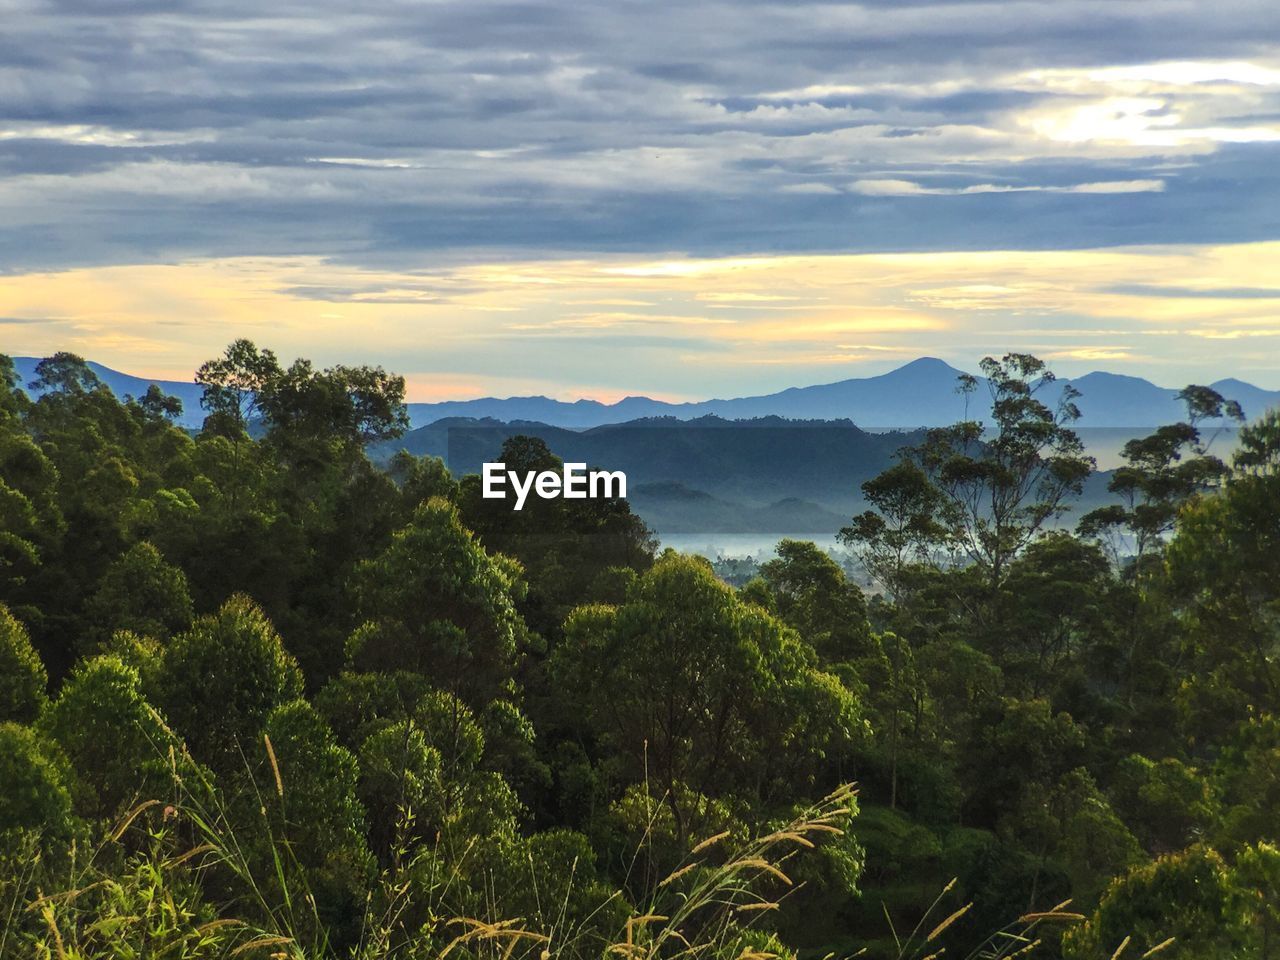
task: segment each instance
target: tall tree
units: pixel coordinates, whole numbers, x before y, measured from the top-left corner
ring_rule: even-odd
[[[45,702],[47,678],[45,668],[34,648],[23,625],[13,617],[4,605],[0,603],[0,722],[9,721],[28,723],[34,720]]]
[[[1230,471],[1221,459],[1208,453],[1212,438],[1204,438],[1201,425],[1206,421],[1243,423],[1244,415],[1239,404],[1204,386],[1190,385],[1177,395],[1187,406],[1187,420],[1161,427],[1147,437],[1129,440],[1121,450],[1125,465],[1115,470],[1107,488],[1123,502],[1094,510],[1082,517],[1078,529],[1082,536],[1099,540],[1112,531],[1128,531],[1135,575],[1142,577],[1149,554],[1163,546],[1163,538],[1173,527],[1180,509],[1196,495],[1216,486]]]
[[[929,431],[925,442],[909,453],[942,494],[943,509],[936,515],[965,556],[982,570],[991,589],[1001,587],[1011,561],[1053,520],[1068,510],[1071,498],[1079,494],[1095,463],[1070,425],[1079,418],[1078,391],[1068,385],[1049,404],[1041,397],[1051,394],[1055,378],[1040,359],[1027,354],[1010,353],[998,360],[987,356],[980,364],[991,399],[991,425],[973,419]],[[976,377],[962,375],[959,389],[968,396],[979,388]]]
[[[238,339],[228,346],[221,357],[206,362],[196,371],[195,380],[204,388],[201,405],[211,417],[205,428],[235,436],[246,431],[251,423],[260,413],[263,391],[281,375],[281,368],[274,353],[266,349],[261,350],[248,339]]]
[[[356,605],[363,622],[348,640],[348,656],[355,669],[380,671],[411,670],[426,675],[436,686],[477,709],[501,694],[512,678],[528,639],[525,626],[516,609],[516,602],[524,588],[520,565],[503,555],[490,555],[462,524],[456,506],[437,498],[419,506],[408,525],[396,533],[384,552],[360,564],[354,578]]]
[[[35,368],[35,378],[27,385],[31,390],[58,395],[69,396],[82,395],[106,387],[81,356],[67,352],[59,352],[39,361]]]

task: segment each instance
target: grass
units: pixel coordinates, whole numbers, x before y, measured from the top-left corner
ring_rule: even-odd
[[[631,908],[617,890],[586,916],[570,921],[567,892],[560,903],[538,901],[537,917],[503,916],[500,897],[486,897],[486,916],[450,914],[451,893],[477,864],[444,862],[430,847],[399,840],[367,892],[357,942],[340,946],[331,942],[292,846],[269,832],[268,797],[258,796],[269,857],[254,856],[210,783],[200,781],[171,803],[152,800],[137,805],[88,847],[79,837],[60,849],[36,834],[7,837],[0,881],[0,957],[32,956],[42,960],[205,960],[228,957],[249,960],[546,960],[597,956],[602,960],[788,960],[793,954],[767,930],[767,922],[802,885],[793,878],[792,861],[840,834],[856,811],[856,788],[845,785],[783,824],[737,841],[728,830],[690,843],[685,860],[647,888],[647,895]],[[970,910],[971,903],[940,916],[952,880],[909,934],[892,933],[898,960],[935,960],[946,952],[944,941]],[[1030,956],[1044,946],[1036,933],[1042,926],[1081,920],[1062,903],[1049,912],[1026,914],[967,955],[968,960]],[[573,889],[574,862],[568,878],[540,878],[531,861],[527,881],[532,890]],[[403,810],[397,836],[416,837],[413,811]],[[278,796],[286,791],[269,741],[265,743]],[[591,932],[616,914],[623,917],[616,927]]]

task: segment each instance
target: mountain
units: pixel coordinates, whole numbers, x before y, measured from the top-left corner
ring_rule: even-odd
[[[938,358],[922,357],[883,375],[787,389],[773,394],[677,403],[633,395],[610,405],[594,400],[561,401],[542,396],[495,398],[407,404],[413,428],[454,418],[537,423],[574,430],[662,417],[692,420],[709,416],[738,420],[775,416],[792,419],[849,420],[867,429],[909,429],[946,425],[966,416],[984,418],[990,410],[984,381],[980,378],[977,392],[968,399],[956,393],[956,379],[962,372]],[[1149,428],[1183,419],[1184,411],[1176,399],[1177,389],[1158,386],[1142,378],[1097,371],[1073,380],[1058,380],[1045,397],[1055,401],[1067,383],[1079,390],[1082,428]],[[200,389],[195,383],[142,379],[91,362],[90,366],[117,395],[141,395],[152,382],[184,401],[183,425],[199,426],[203,417],[199,407]],[[1280,391],[1269,391],[1231,377],[1210,385],[1229,398],[1239,400],[1250,418],[1280,404]],[[31,379],[37,360],[33,358],[14,358],[24,383]]]
[[[833,535],[862,503],[859,485],[887,468],[900,447],[924,439],[920,433],[862,431],[848,421],[788,421],[777,416],[737,422],[709,416],[686,421],[667,416],[577,430],[526,421],[506,423],[493,419],[450,418],[413,430],[398,440],[370,448],[374,460],[385,460],[399,450],[441,456],[455,476],[480,472],[482,463],[498,461],[503,441],[514,435],[539,436],[562,460],[626,472],[632,508],[661,533],[805,533]]]
[[[775,417],[736,422],[708,416],[692,420],[663,417],[577,430],[531,422],[503,423],[494,419],[449,418],[411,431],[399,440],[371,447],[373,459],[384,462],[399,450],[442,457],[454,476],[479,473],[483,463],[498,461],[503,441],[514,435],[538,436],[564,461],[626,472],[631,508],[662,535],[697,533],[779,533],[832,536],[856,513],[867,508],[859,487],[894,463],[894,454],[903,446],[921,442],[923,431],[865,432],[848,421],[790,421]],[[1110,500],[1106,491],[1107,473],[1093,473],[1072,517]]]
[[[203,390],[198,384],[188,381],[174,381],[142,378],[119,372],[92,361],[88,361],[88,366],[112,391],[118,397],[132,396],[141,398],[152,383],[156,384],[169,395],[178,397],[183,403],[183,414],[179,421],[182,426],[198,427],[203,423],[204,413],[199,406]],[[40,358],[24,357],[13,357],[14,363],[23,389],[35,378],[35,368]]]
[[[978,391],[968,399],[956,392],[956,379],[962,372],[937,358],[920,358],[886,374],[805,387],[793,387],[774,394],[673,404],[643,397],[628,397],[612,405],[588,400],[564,402],[541,396],[409,404],[411,420],[416,427],[450,417],[491,418],[503,421],[535,421],[576,430],[658,416],[692,419],[709,415],[733,420],[778,416],[794,419],[848,419],[867,429],[910,429],[950,424],[966,415],[982,419],[989,411],[985,381],[979,378]],[[1080,391],[1081,426],[1100,428],[1150,428],[1182,419],[1186,414],[1176,398],[1177,389],[1158,386],[1142,378],[1096,371],[1076,379],[1058,379],[1045,397],[1054,402],[1068,383]],[[1280,403],[1280,391],[1270,391],[1236,380],[1222,380],[1211,385],[1230,398],[1239,400],[1251,418]]]

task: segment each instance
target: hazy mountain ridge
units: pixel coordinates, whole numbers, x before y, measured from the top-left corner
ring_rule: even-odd
[[[980,380],[977,393],[967,398],[956,392],[956,378],[963,372],[937,358],[922,357],[882,375],[786,389],[772,394],[678,403],[631,395],[611,405],[593,400],[560,401],[543,396],[494,398],[407,404],[412,425],[417,428],[451,418],[490,419],[510,424],[522,421],[575,430],[668,417],[686,420],[712,416],[734,421],[772,416],[825,421],[846,420],[871,429],[908,429],[946,425],[968,416],[982,419],[988,411],[985,383]],[[1080,390],[1081,427],[1153,427],[1179,420],[1185,413],[1176,399],[1177,388],[1161,387],[1139,377],[1098,371],[1073,379],[1059,379],[1046,397],[1054,401],[1067,383]],[[156,380],[133,376],[90,362],[90,366],[117,395],[141,395],[152,382],[184,401],[183,425],[198,426],[202,420],[199,386],[191,382]],[[1250,418],[1280,404],[1280,390],[1266,390],[1233,377],[1209,384],[1227,397],[1240,401]],[[35,357],[14,359],[24,384],[34,377]]]
[[[448,416],[490,417],[501,420],[533,420],[565,427],[582,428],[658,416],[673,416],[683,419],[712,415],[735,421],[773,415],[792,419],[849,420],[862,427],[908,429],[946,425],[967,417],[983,418],[989,409],[985,383],[980,377],[977,392],[968,398],[956,392],[956,379],[963,372],[938,359],[925,357],[882,375],[803,387],[794,387],[766,395],[683,403],[674,403],[631,396],[611,405],[585,399],[570,403],[539,397],[492,398],[409,405],[415,426]],[[1055,402],[1068,383],[1080,391],[1081,427],[1154,427],[1179,420],[1186,414],[1176,398],[1179,388],[1162,387],[1138,377],[1099,371],[1075,379],[1059,378],[1046,396]],[[1250,418],[1280,404],[1280,391],[1269,391],[1233,378],[1217,380],[1210,386],[1241,402]]]
[[[168,394],[179,398],[183,404],[183,414],[179,422],[184,426],[199,427],[205,417],[199,403],[204,389],[194,382],[154,379],[139,377],[117,371],[92,361],[87,361],[90,368],[112,391],[116,396],[122,399],[127,396],[142,397],[152,383],[157,384]],[[12,357],[23,389],[36,377],[35,368],[41,358],[26,357]]]
[[[546,424],[452,417],[411,431],[401,439],[372,447],[370,456],[383,462],[399,450],[443,457],[454,476],[480,472],[482,463],[499,460],[504,439],[517,435],[539,436],[561,460],[626,472],[631,506],[660,534],[707,533],[786,533],[831,536],[855,513],[867,508],[859,487],[886,469],[902,447],[922,441],[923,431],[864,431],[847,421],[791,423],[776,417],[734,422],[711,416],[687,421],[668,417],[576,430]],[[1111,473],[1103,471],[1092,474],[1072,517],[1110,500],[1105,489]]]

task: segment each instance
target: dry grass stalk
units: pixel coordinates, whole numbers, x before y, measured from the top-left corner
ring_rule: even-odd
[[[933,941],[954,923],[968,912],[973,906],[971,901],[955,911],[938,924],[925,938],[926,943]]]
[[[266,750],[274,777],[278,797],[283,798],[284,792],[282,779],[277,760],[270,737],[264,733],[263,738]]]

